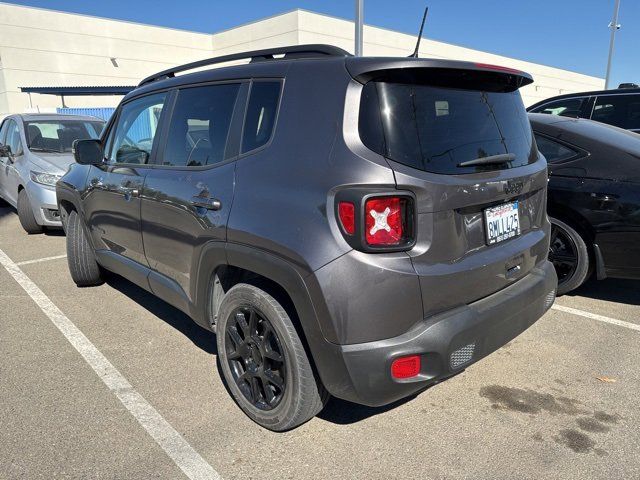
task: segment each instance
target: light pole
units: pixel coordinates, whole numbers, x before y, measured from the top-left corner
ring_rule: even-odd
[[[618,22],[618,16],[620,0],[615,0],[615,4],[613,17],[612,22],[608,25],[611,30],[610,42],[608,58],[606,74],[605,85],[605,89],[609,88],[610,79],[610,75],[612,60],[614,50],[615,36],[616,31],[622,27]]]
[[[362,56],[363,52],[363,0],[355,0],[355,48],[354,50],[355,56]]]

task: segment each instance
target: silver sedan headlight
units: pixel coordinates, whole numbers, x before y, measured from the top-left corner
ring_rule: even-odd
[[[61,178],[61,175],[34,171],[30,171],[31,180],[42,185],[55,186],[57,181]]]

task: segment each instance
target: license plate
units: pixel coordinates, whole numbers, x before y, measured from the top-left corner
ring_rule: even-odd
[[[516,201],[489,208],[485,210],[485,221],[486,243],[490,245],[512,238],[520,234],[520,228],[518,208],[518,202]]]

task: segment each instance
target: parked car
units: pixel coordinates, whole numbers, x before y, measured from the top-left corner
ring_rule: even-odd
[[[218,359],[229,390],[242,410],[258,424],[275,431],[291,429],[319,413],[329,395],[376,407],[404,398],[456,373],[505,344],[536,321],[553,304],[557,280],[547,256],[550,226],[546,213],[546,162],[538,154],[518,88],[533,81],[523,72],[482,64],[409,58],[357,58],[334,46],[308,45],[242,53],[194,63],[162,72],[145,80],[122,101],[100,140],[82,140],[75,145],[77,163],[57,184],[58,201],[67,232],[68,263],[73,280],[80,286],[100,284],[105,269],[123,276],[189,314],[200,326],[217,332]],[[239,59],[251,59],[250,63],[175,76],[180,72]]]
[[[558,293],[565,293],[578,287],[594,272],[599,280],[608,277],[640,279],[640,135],[619,128],[585,119],[572,119],[540,114],[529,114],[538,147],[547,159],[549,170],[548,211],[552,225],[549,257],[556,269],[559,281]]]
[[[0,197],[17,209],[20,222],[25,231],[30,234],[41,233],[44,227],[61,227],[55,192],[55,184],[73,161],[72,146],[73,140],[94,138],[98,137],[104,125],[103,121],[94,117],[65,115],[33,114],[11,115],[5,118],[0,127]]]
[[[620,88],[615,89],[567,94],[554,97],[547,99],[530,106],[527,111],[533,113],[543,113],[575,118],[586,118],[636,132],[640,132],[640,89],[634,84],[621,84]]]

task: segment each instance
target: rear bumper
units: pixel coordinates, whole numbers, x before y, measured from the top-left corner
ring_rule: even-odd
[[[337,391],[333,391],[331,384],[326,387],[335,395],[354,402],[371,406],[379,406],[387,404],[418,392],[426,387],[458,372],[496,350],[523,332],[540,318],[553,304],[557,282],[555,270],[546,259],[522,279],[504,289],[476,302],[428,318],[406,333],[393,338],[366,343],[336,346],[340,352],[348,379],[343,379]],[[421,374],[410,379],[398,380],[392,378],[390,372],[391,363],[397,356],[421,355]]]

